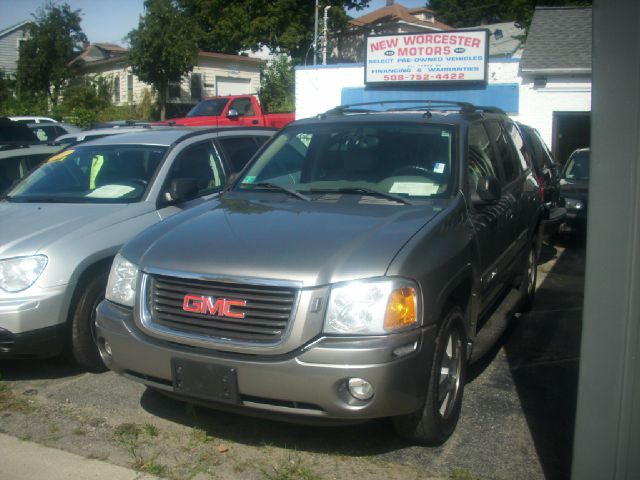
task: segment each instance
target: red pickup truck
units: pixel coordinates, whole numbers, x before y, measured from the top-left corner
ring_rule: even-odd
[[[266,114],[261,106],[257,96],[253,95],[232,95],[228,96],[213,97],[203,100],[191,109],[185,117],[168,119],[162,122],[157,122],[153,125],[212,126],[263,126],[281,128],[295,119],[295,113],[282,113]]]

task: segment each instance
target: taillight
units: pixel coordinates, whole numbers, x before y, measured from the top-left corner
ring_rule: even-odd
[[[545,190],[545,182],[544,177],[540,176],[536,178],[539,185],[540,193],[542,198],[544,198]]]

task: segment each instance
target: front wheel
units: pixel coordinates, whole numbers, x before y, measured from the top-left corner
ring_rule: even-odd
[[[535,238],[526,254],[521,275],[521,282],[519,288],[521,296],[521,301],[519,311],[525,313],[532,309],[535,297],[535,293],[537,278],[537,243]]]
[[[97,347],[95,329],[96,308],[104,297],[108,276],[104,272],[89,279],[87,284],[81,290],[74,304],[69,326],[69,343],[66,354],[79,365],[91,371],[102,371],[106,368],[101,358]]]
[[[444,318],[436,343],[436,347],[425,402],[422,408],[414,413],[393,418],[394,427],[401,436],[415,442],[432,446],[440,445],[446,441],[453,432],[457,424],[459,418],[466,375],[467,357],[467,341],[464,326],[464,316],[460,307],[452,307]]]

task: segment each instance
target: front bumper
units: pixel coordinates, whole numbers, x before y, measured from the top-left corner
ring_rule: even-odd
[[[32,289],[14,294],[1,293],[0,298],[0,358],[55,355],[60,352],[64,342],[64,333],[66,316],[65,309],[65,293],[66,285],[49,289]]]
[[[144,334],[135,326],[132,311],[104,300],[98,307],[96,321],[98,342],[104,355],[104,340],[108,343],[112,355],[104,360],[111,369],[129,378],[183,398],[217,407],[304,423],[354,422],[374,418],[406,414],[418,410],[424,402],[432,362],[436,331],[436,325],[388,336],[354,338],[320,337],[299,349],[284,355],[260,355],[223,352],[183,346],[159,340]],[[211,369],[224,368],[234,370],[237,380],[237,399],[232,403],[222,403],[210,399],[192,398],[180,393],[172,368],[172,360],[189,364],[193,363]],[[369,401],[357,400],[349,394],[346,386],[349,378],[363,378],[373,385],[375,393]]]

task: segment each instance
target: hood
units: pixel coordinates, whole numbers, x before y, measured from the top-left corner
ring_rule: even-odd
[[[560,183],[559,189],[561,196],[585,197],[588,193],[589,185],[588,181],[568,181],[563,179]]]
[[[230,277],[257,278],[296,282],[305,286],[314,286],[350,280],[384,275],[390,263],[401,248],[443,208],[440,204],[403,205],[352,195],[334,196],[331,200],[306,202],[295,199],[277,202],[228,195],[197,215],[187,215],[181,223],[171,228],[165,228],[160,224],[125,247],[124,255],[147,271],[161,270]]]
[[[144,203],[140,203],[124,205],[120,204],[106,204],[16,203],[4,201],[0,203],[0,257],[7,257],[34,254],[59,242],[70,243],[76,241],[94,232],[143,213],[149,210],[150,206]]]

